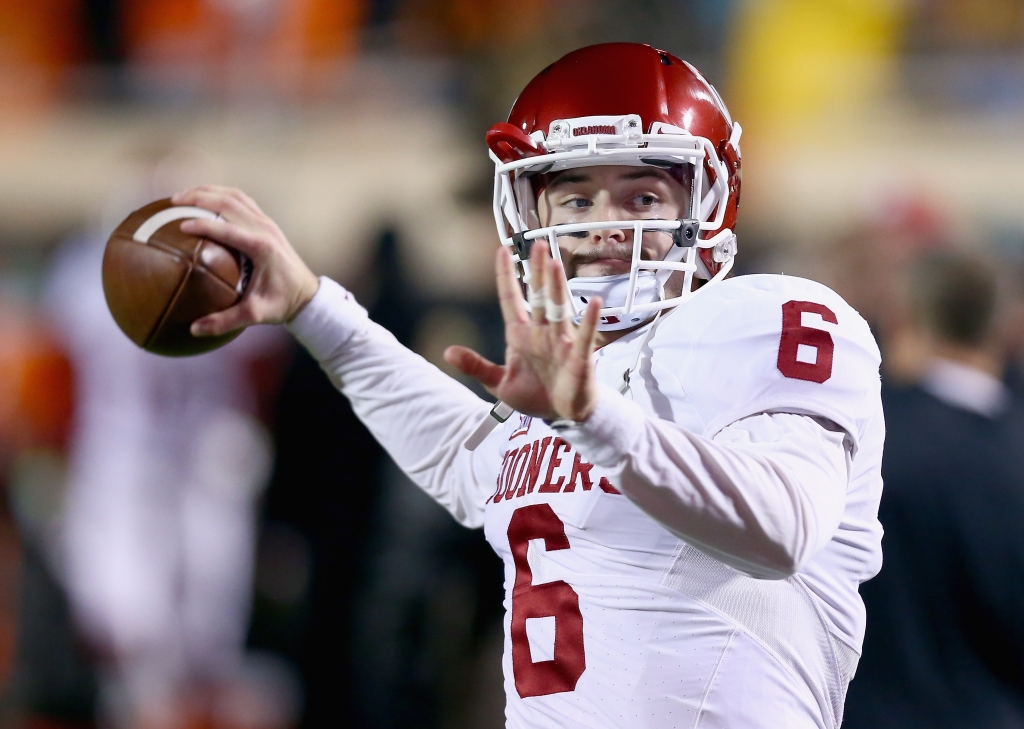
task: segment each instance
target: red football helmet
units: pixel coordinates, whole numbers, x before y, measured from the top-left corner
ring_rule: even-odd
[[[529,283],[528,248],[533,240],[547,238],[553,256],[560,260],[558,236],[614,227],[633,230],[633,258],[628,275],[570,279],[571,302],[578,319],[589,295],[603,295],[601,329],[628,328],[690,298],[694,273],[715,283],[730,271],[736,251],[735,225],[740,191],[740,124],[734,123],[717,92],[692,65],[670,54],[640,43],[607,43],[575,50],[544,69],[527,85],[515,103],[506,122],[494,125],[485,136],[495,166],[494,213],[501,243],[511,248],[525,282]],[[684,173],[691,190],[690,214],[677,220],[654,219],[589,222],[541,227],[537,214],[534,182],[550,172],[593,165],[652,165]],[[640,242],[644,231],[671,231],[675,245],[663,261],[640,261]],[[682,297],[666,299],[664,285],[674,271],[685,271]]]

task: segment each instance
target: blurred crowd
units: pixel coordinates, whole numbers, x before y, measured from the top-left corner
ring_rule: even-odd
[[[1024,215],[1024,72],[1024,0],[184,0],[0,0],[0,486],[0,726],[25,727],[501,727],[501,566],[479,534],[461,529],[393,466],[311,359],[281,331],[254,329],[219,351],[189,360],[164,359],[135,349],[116,329],[103,300],[98,267],[107,234],[133,208],[193,183],[242,185],[276,218],[316,271],[339,279],[403,342],[440,366],[443,347],[461,342],[500,360],[503,344],[489,276],[494,237],[483,130],[506,115],[518,88],[543,66],[577,45],[613,40],[646,41],[692,61],[719,89],[745,130],[739,271],[806,275],[832,286],[866,317],[880,343],[889,434],[882,513],[885,568],[864,590],[869,622],[864,656],[847,705],[847,726],[1014,726],[1024,711],[1024,487]]]

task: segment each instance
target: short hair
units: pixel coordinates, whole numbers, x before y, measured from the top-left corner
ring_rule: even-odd
[[[961,252],[945,250],[928,252],[914,264],[910,277],[910,299],[918,322],[940,341],[957,344],[974,345],[982,343],[990,335],[995,319],[998,288],[998,276],[993,266],[983,259]]]

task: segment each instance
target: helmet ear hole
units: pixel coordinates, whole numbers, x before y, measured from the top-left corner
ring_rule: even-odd
[[[501,122],[491,127],[486,134],[485,139],[488,146],[491,150],[503,163],[507,163],[530,157],[544,154],[544,150],[540,148],[534,140],[517,127],[506,122]]]

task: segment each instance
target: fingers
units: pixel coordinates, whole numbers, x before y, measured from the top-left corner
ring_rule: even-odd
[[[578,363],[587,363],[594,349],[600,309],[603,304],[600,297],[594,297],[589,301],[579,326],[573,343],[572,356]]]
[[[491,362],[471,349],[456,345],[447,348],[444,353],[444,360],[464,374],[477,380],[489,390],[496,388],[504,376],[504,367]]]
[[[258,323],[247,305],[243,302],[223,311],[212,314],[194,321],[190,328],[192,335],[196,337],[221,335]]]
[[[254,222],[265,219],[265,215],[253,199],[239,189],[208,185],[194,188],[176,193],[170,198],[173,205],[188,205],[200,207],[237,222],[241,221]]]
[[[194,204],[200,195],[207,195],[225,199],[233,199],[253,211],[261,211],[253,199],[241,190],[236,188],[214,185],[203,185],[174,193],[171,197],[171,202],[176,205],[187,205]]]
[[[222,217],[238,222],[243,221],[251,221],[255,217],[253,213],[241,200],[234,196],[227,196],[214,193],[200,191],[193,196],[190,204],[216,213]]]
[[[264,214],[252,199],[239,190],[215,186],[202,186],[177,193],[171,198],[174,205],[194,205],[218,214],[221,219],[211,220],[203,218],[189,219],[179,224],[184,233],[204,237],[232,248],[248,256],[253,264],[253,273],[242,301],[232,308],[193,322],[192,332],[197,336],[221,334],[257,323],[277,323],[291,320],[315,294],[319,286],[319,280],[302,260],[275,222]]]
[[[535,241],[531,249],[530,264],[530,297],[531,319],[534,324],[544,325],[551,324],[549,334],[557,336],[571,332],[569,320],[571,316],[571,308],[568,303],[568,291],[563,270],[560,263],[551,257],[547,243],[543,241]]]
[[[526,305],[518,279],[515,272],[511,256],[503,246],[498,251],[496,257],[496,276],[499,302],[503,316],[503,320],[506,324],[527,322],[529,318]]]
[[[237,224],[224,220],[212,220],[200,218],[194,218],[183,221],[180,226],[182,232],[197,236],[204,237],[231,247],[246,254],[255,261],[260,260],[266,248],[266,242],[263,237]]]
[[[545,243],[538,240],[533,243],[530,253],[530,293],[537,299],[531,302],[531,318],[534,323],[540,324],[546,321],[547,277],[547,267],[548,257]]]
[[[562,382],[572,385],[564,389],[557,409],[560,415],[577,422],[584,422],[592,414],[597,403],[596,375],[593,355],[600,309],[602,305],[599,297],[594,297],[587,306],[572,346],[572,350],[565,367],[565,372],[569,378]]]
[[[546,277],[548,296],[550,303],[549,308],[553,311],[559,311],[558,315],[548,314],[548,320],[551,326],[551,333],[556,336],[567,335],[571,333],[571,327],[570,320],[572,312],[568,302],[569,295],[564,273],[560,263],[553,259],[548,258],[545,262],[547,271]]]

